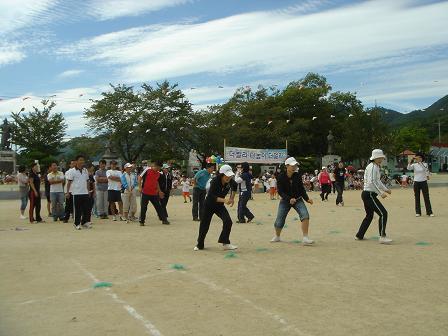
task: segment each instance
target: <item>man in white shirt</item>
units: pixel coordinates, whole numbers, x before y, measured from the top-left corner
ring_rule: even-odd
[[[88,220],[90,217],[89,213],[91,210],[88,188],[89,178],[89,174],[86,168],[84,168],[85,160],[84,156],[78,155],[75,160],[76,162],[75,167],[70,169],[67,175],[67,188],[70,192],[65,193],[68,199],[72,194],[73,199],[74,213],[74,226],[76,230],[81,230],[81,226],[85,228],[92,228],[91,224]]]
[[[48,181],[50,185],[50,194],[51,208],[52,206],[51,212],[53,216],[53,220],[56,222],[58,219],[62,221],[65,217],[64,204],[64,191],[63,184],[64,186],[65,177],[63,173],[58,170],[58,166],[56,162],[52,162],[50,166],[50,171],[47,176]]]
[[[106,172],[106,176],[108,179],[108,199],[111,213],[112,213],[114,221],[117,221],[117,213],[116,204],[118,203],[119,212],[120,220],[124,221],[123,214],[123,205],[121,195],[121,187],[122,189],[121,176],[122,174],[120,170],[117,170],[117,161],[111,161],[110,165],[110,169]]]
[[[417,153],[410,164],[408,165],[407,170],[414,170],[414,183],[415,207],[416,217],[421,217],[420,191],[422,192],[425,204],[426,214],[431,217],[434,217],[430,201],[428,184],[427,182],[430,176],[428,165],[423,161],[423,157],[424,157],[422,153]]]

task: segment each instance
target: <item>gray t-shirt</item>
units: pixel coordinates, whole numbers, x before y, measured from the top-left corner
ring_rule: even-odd
[[[96,187],[98,191],[107,191],[108,189],[108,182],[96,182]],[[97,178],[100,177],[107,177],[106,174],[106,169],[102,170],[103,169],[100,169],[95,172],[95,181],[97,181]]]
[[[28,180],[28,176],[22,173],[18,173],[17,177],[19,189],[20,197],[22,197],[27,196],[29,189]]]

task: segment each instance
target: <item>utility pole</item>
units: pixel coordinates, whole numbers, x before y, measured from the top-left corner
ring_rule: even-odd
[[[438,125],[438,140],[439,146],[440,148],[441,140],[441,123],[439,118],[438,123],[435,124]]]

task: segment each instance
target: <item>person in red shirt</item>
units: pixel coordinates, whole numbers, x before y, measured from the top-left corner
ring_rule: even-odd
[[[332,184],[330,176],[327,170],[327,167],[322,167],[322,169],[318,176],[318,180],[321,187],[321,194],[320,194],[322,201],[328,201],[328,196],[331,192],[331,186]]]
[[[145,222],[147,207],[149,202],[151,202],[156,211],[158,216],[162,223],[167,225],[170,224],[162,208],[160,200],[166,195],[160,190],[159,182],[161,163],[155,162],[152,167],[149,167],[144,170],[139,177],[139,189],[141,193],[141,208],[140,219],[139,221],[141,226],[145,226]]]

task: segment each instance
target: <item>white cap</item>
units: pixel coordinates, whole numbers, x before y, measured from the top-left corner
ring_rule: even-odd
[[[164,169],[168,169],[171,167],[166,163],[164,163],[162,167]]]
[[[327,168],[326,166],[322,166],[322,170],[324,169],[328,169]]]
[[[219,173],[222,174],[226,175],[226,176],[230,177],[235,175],[230,165],[224,164],[226,165],[224,165],[219,169]]]
[[[380,158],[385,158],[385,156],[382,150],[380,149],[375,149],[372,151],[372,155],[370,159],[370,160],[374,160]]]
[[[290,158],[286,159],[285,164],[286,165],[294,166],[299,164],[298,163],[294,157],[288,157]]]
[[[126,163],[124,167],[125,168],[133,167],[134,166],[130,163]]]

